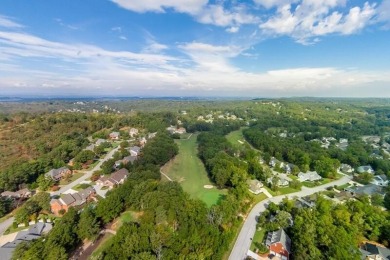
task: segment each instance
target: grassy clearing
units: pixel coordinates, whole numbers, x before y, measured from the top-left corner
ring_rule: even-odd
[[[342,191],[346,188],[350,187],[351,185],[348,183],[345,184],[340,186],[335,187],[337,188],[335,189]]]
[[[205,189],[203,185],[213,185],[210,180],[202,162],[197,155],[197,144],[196,142],[197,134],[193,134],[188,140],[175,140],[179,147],[179,154],[162,168],[162,172],[169,176],[173,180],[179,182],[185,191],[189,193],[192,197],[200,199],[210,206],[217,203],[227,192],[226,190],[220,190],[216,188],[209,189]]]
[[[113,241],[112,238],[114,235],[110,233],[105,233],[104,236],[101,241],[99,245],[96,249],[91,255],[88,259],[98,259],[97,257],[106,249],[110,247],[111,246]]]
[[[59,185],[66,185],[76,180],[82,176],[84,175],[84,173],[79,171],[77,171],[67,180],[64,179],[60,180]]]
[[[232,132],[227,135],[226,136],[227,140],[234,146],[236,147],[240,147],[244,145],[245,141],[246,142],[242,132],[245,128],[239,128],[241,129]]]
[[[83,183],[79,184],[72,188],[73,189],[79,191],[80,191],[89,187],[91,187],[91,185],[86,183]]]
[[[256,231],[252,241],[250,248],[251,251],[255,252],[258,247],[257,245],[262,244],[263,244],[265,236],[265,229],[261,228],[263,229],[257,230]]]
[[[289,187],[282,187],[277,189],[279,190],[275,191],[272,190],[268,187],[263,187],[273,196],[283,195],[296,192],[300,191],[300,190]]]
[[[260,202],[268,198],[264,193],[261,193],[257,195],[253,195],[254,199],[254,205],[255,205]]]

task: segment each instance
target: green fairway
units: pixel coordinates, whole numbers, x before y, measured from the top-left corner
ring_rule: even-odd
[[[173,180],[179,182],[185,191],[189,193],[192,197],[200,199],[210,206],[217,203],[218,201],[226,192],[225,190],[219,190],[214,187],[210,189],[204,188],[204,185],[213,185],[209,179],[203,163],[197,156],[197,144],[196,142],[197,134],[193,134],[188,140],[175,140],[179,147],[179,154],[162,168],[162,172],[167,175]]]
[[[242,132],[245,128],[243,127],[238,130],[231,132],[227,135],[226,136],[227,139],[233,146],[238,147],[243,146],[245,142],[246,142]]]

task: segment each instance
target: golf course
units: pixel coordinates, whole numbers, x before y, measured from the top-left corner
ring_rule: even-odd
[[[179,153],[175,158],[162,167],[161,171],[171,179],[180,183],[184,191],[188,192],[192,197],[200,199],[210,206],[217,203],[218,201],[228,191],[217,189],[210,180],[202,162],[197,155],[197,142],[196,144],[197,134],[193,134],[187,139],[175,140],[179,148]],[[168,178],[162,176],[163,180]]]

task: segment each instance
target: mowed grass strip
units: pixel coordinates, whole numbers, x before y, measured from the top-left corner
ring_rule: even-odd
[[[220,190],[216,188],[208,189],[204,188],[204,185],[213,185],[209,178],[202,161],[197,157],[197,142],[196,144],[197,134],[193,134],[188,140],[175,140],[179,147],[179,154],[162,168],[162,172],[169,176],[171,179],[180,183],[184,191],[188,192],[192,197],[200,199],[206,203],[209,206],[216,204],[220,198],[227,194],[227,190]]]
[[[227,135],[226,136],[227,140],[234,146],[236,147],[240,147],[244,145],[245,141],[246,142],[242,131],[246,128],[244,127],[243,127],[238,130],[231,132]]]

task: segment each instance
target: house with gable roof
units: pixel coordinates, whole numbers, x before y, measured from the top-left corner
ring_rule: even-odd
[[[291,253],[291,240],[288,236],[283,229],[279,229],[279,230],[267,233],[266,245],[269,249],[270,250],[270,254],[284,260],[288,260]]]

